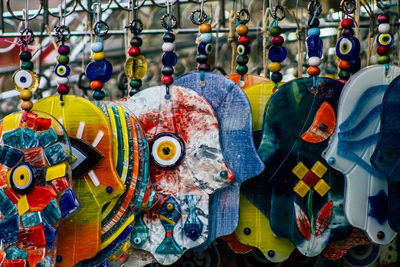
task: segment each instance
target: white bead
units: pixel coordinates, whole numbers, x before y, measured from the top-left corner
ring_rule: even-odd
[[[68,77],[58,77],[58,75],[56,79],[58,85],[59,84],[67,84],[69,81]]]
[[[388,33],[390,30],[390,24],[386,23],[381,23],[383,24],[379,24],[378,28],[378,32],[381,33]]]
[[[321,58],[317,57],[313,56],[315,57],[311,57],[308,59],[308,63],[310,66],[314,66],[318,67],[321,63]]]
[[[174,51],[175,47],[175,44],[173,43],[167,42],[163,44],[162,47],[163,52],[169,52]]]

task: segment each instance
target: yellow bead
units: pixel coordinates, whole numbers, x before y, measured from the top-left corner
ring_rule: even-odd
[[[272,62],[268,67],[269,71],[272,72],[277,72],[281,70],[281,64],[277,62]]]
[[[31,99],[32,97],[32,91],[27,89],[24,89],[20,91],[20,99],[25,100],[26,100],[26,101]]]
[[[321,196],[323,196],[330,190],[330,186],[322,179],[314,186],[314,190]]]
[[[103,52],[96,52],[98,53],[94,53],[93,58],[95,61],[100,61],[104,59],[105,57],[105,53]]]
[[[236,29],[236,33],[240,36],[242,36],[247,35],[248,31],[248,27],[245,25],[239,25]]]
[[[309,171],[307,167],[300,161],[293,169],[292,172],[300,179],[302,179],[308,172]]]
[[[307,194],[310,189],[310,188],[306,183],[301,180],[302,181],[299,181],[293,189],[296,193],[302,197],[303,197]]]
[[[130,57],[128,58],[125,64],[125,73],[129,80],[130,79],[136,79],[138,80],[143,78],[147,72],[147,62],[146,58],[142,55],[138,55],[140,56]]]
[[[211,25],[207,23],[204,23],[200,25],[200,33],[210,33],[211,31]]]
[[[31,101],[22,101],[21,106],[21,107],[23,110],[27,110],[27,111],[32,109],[33,105],[33,102]]]
[[[311,171],[315,174],[320,178],[322,178],[325,173],[326,173],[327,169],[327,167],[323,165],[320,161],[317,161],[312,168]]]

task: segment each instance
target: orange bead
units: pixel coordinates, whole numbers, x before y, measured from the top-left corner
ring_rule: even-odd
[[[21,106],[22,109],[27,111],[32,109],[33,105],[33,102],[31,101],[22,101]]]
[[[239,25],[236,29],[236,33],[241,36],[247,35],[248,31],[248,27],[244,25]]]
[[[211,25],[207,23],[204,23],[200,25],[200,33],[210,33],[211,31]]]
[[[92,81],[90,84],[91,89],[94,90],[99,90],[103,88],[103,83],[101,81],[95,80],[96,81]]]
[[[311,76],[318,76],[320,73],[320,68],[314,66],[310,66],[307,71],[307,73]]]
[[[338,65],[340,69],[345,70],[349,70],[351,67],[351,63],[349,61],[341,60],[340,59],[339,65]]]

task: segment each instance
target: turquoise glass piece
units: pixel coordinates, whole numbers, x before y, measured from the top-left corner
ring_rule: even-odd
[[[52,250],[54,245],[54,241],[56,237],[57,233],[56,229],[46,223],[43,223],[44,232],[46,241],[46,246],[49,251],[51,251]]]
[[[28,212],[21,215],[21,222],[24,227],[29,227],[38,225],[42,223],[42,219],[40,214],[41,213],[37,211],[35,212]]]
[[[7,260],[22,259],[27,259],[28,255],[29,254],[25,251],[21,250],[14,246],[12,246],[6,250],[6,258]]]
[[[0,241],[4,244],[12,244],[16,242],[17,242],[18,238],[19,226],[19,217],[20,216],[17,215],[7,218],[0,222]]]
[[[43,152],[45,152],[45,156],[50,166],[51,165],[52,166],[62,162],[66,160],[68,156],[67,155],[63,148],[60,144],[56,144],[56,145],[49,147]]]
[[[37,136],[37,132],[32,130],[28,128],[24,128],[23,131],[23,132],[24,147],[27,149],[33,148],[38,146],[39,145]]]
[[[12,147],[19,148],[23,148],[24,146],[24,142],[21,128],[18,128],[18,129],[11,131],[3,133],[3,140],[4,144]]]
[[[50,129],[46,131],[39,134],[38,135],[38,140],[41,147],[45,148],[53,144],[57,141],[58,137],[54,130],[51,127]]]
[[[2,164],[10,168],[14,167],[22,158],[24,154],[22,151],[13,148],[5,145],[6,146],[0,146],[0,164]]]
[[[320,29],[315,27],[311,28],[307,31],[307,34],[308,36],[315,35],[319,36],[320,34]]]
[[[58,203],[56,199],[52,199],[46,207],[42,210],[41,215],[44,222],[50,225],[54,225],[61,217],[61,212],[59,208]]]
[[[317,35],[310,35],[312,36],[308,36],[306,40],[307,48],[307,52],[309,57],[322,57],[323,42],[321,38]]]
[[[287,51],[285,47],[281,46],[280,46],[275,45],[271,46],[268,53],[269,57],[269,58],[272,62],[276,62],[280,63],[284,61],[286,59],[287,55]]]
[[[86,69],[86,77],[91,81],[99,80],[103,83],[109,81],[112,76],[113,70],[113,68],[110,62],[104,59],[100,61],[93,61],[89,63]]]
[[[0,210],[1,214],[5,216],[7,218],[11,216],[16,215],[18,211],[16,206],[7,196],[1,188],[0,191]]]
[[[189,213],[187,218],[184,224],[184,229],[185,235],[194,241],[198,239],[199,238],[201,234],[203,229],[203,225],[198,216],[197,215],[196,210],[197,210],[196,206],[200,199],[200,195],[186,195],[184,198],[185,203],[188,205]]]
[[[177,62],[177,57],[175,53],[173,52],[165,52],[162,56],[162,64],[166,66],[175,66]]]
[[[149,237],[149,232],[147,227],[143,221],[143,217],[141,216],[136,219],[135,220],[135,224],[134,224],[131,236],[131,242],[135,248],[141,248]]]

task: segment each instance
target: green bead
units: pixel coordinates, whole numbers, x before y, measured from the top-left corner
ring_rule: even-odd
[[[59,55],[58,54],[57,59],[59,63],[59,64],[66,65],[69,63],[69,57],[66,55]]]
[[[345,80],[349,79],[350,77],[350,72],[346,70],[340,70],[339,74],[338,75],[340,79]]]
[[[237,63],[241,65],[246,65],[248,62],[248,57],[245,55],[238,55],[236,59]]]
[[[281,33],[281,28],[279,26],[275,26],[271,28],[270,29],[270,35],[274,37],[279,36]]]
[[[281,73],[279,72],[273,72],[271,75],[271,79],[274,83],[278,83],[281,82],[283,77]]]
[[[248,71],[248,67],[245,65],[237,65],[236,70],[238,74],[243,75],[247,73]]]
[[[380,64],[386,64],[390,62],[390,59],[389,55],[381,55],[383,56],[379,56],[377,62]]]
[[[228,172],[225,170],[220,172],[220,177],[224,179],[226,179],[228,176]]]
[[[21,69],[29,70],[33,70],[33,62],[29,61],[24,61],[22,62],[21,63]]]
[[[142,81],[139,79],[134,79],[130,81],[130,86],[136,88],[140,88],[142,85]]]

